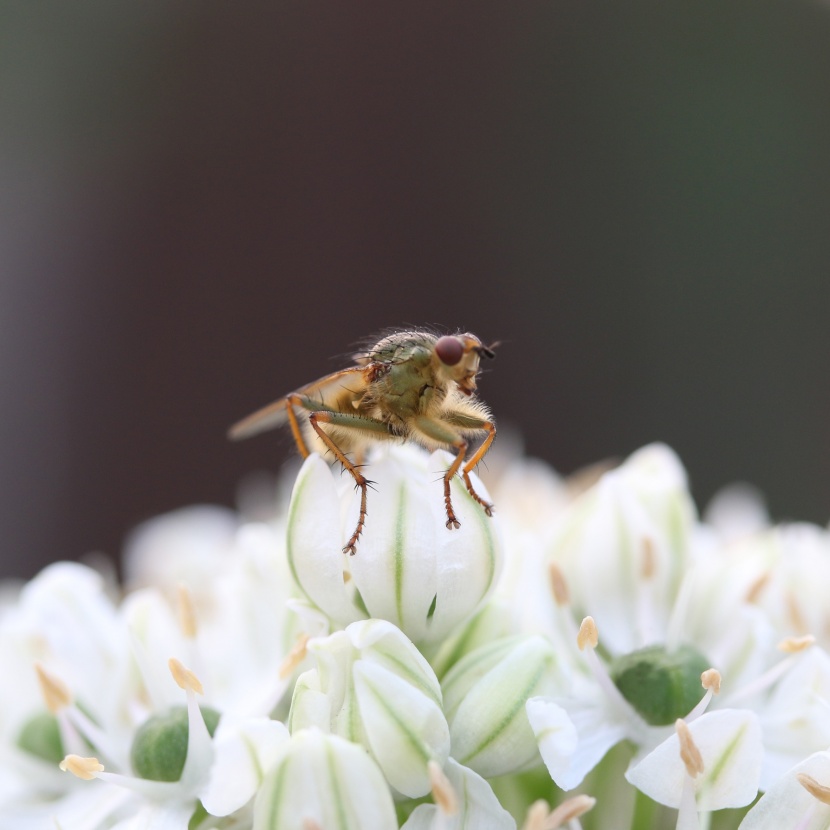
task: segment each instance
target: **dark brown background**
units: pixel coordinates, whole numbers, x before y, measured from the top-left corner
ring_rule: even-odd
[[[125,530],[144,517],[198,500],[231,503],[238,478],[255,467],[276,468],[291,447],[284,435],[232,446],[223,437],[229,422],[301,383],[339,367],[352,341],[390,324],[438,322],[506,342],[480,387],[500,420],[521,426],[529,449],[564,470],[662,438],[679,450],[700,501],[733,478],[751,479],[767,493],[774,516],[826,521],[830,510],[830,327],[830,8],[826,3],[764,0],[494,2],[345,3],[304,1],[262,3],[4,3],[0,12],[0,534],[3,574],[31,575],[46,562],[100,549],[116,555]]]

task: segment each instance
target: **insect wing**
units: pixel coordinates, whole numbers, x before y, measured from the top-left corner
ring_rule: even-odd
[[[240,440],[283,425],[288,421],[287,406],[288,395],[256,411],[235,424],[229,429],[228,436],[233,440]],[[333,373],[304,386],[290,394],[318,397],[324,402],[326,396],[344,390],[358,392],[365,388],[366,383],[364,377],[365,367],[356,366]]]

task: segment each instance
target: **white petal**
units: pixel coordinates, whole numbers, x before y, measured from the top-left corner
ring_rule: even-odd
[[[458,798],[458,812],[453,815],[443,815],[435,804],[423,804],[417,807],[400,830],[466,830],[471,827],[477,830],[515,830],[516,822],[501,805],[486,780],[472,770],[457,763],[454,759],[449,759],[444,769],[446,775],[454,789]]]
[[[450,745],[449,728],[439,705],[408,682],[382,667],[365,660],[358,660],[354,665],[355,690],[368,745],[390,784],[403,794],[413,798],[425,795],[431,789],[426,765],[431,759],[442,765],[448,756]]]
[[[287,550],[289,565],[295,580],[309,598],[331,618],[343,625],[366,616],[354,604],[344,583],[344,556],[341,549],[344,543],[341,537],[339,500],[331,470],[319,455],[311,454],[304,462],[296,480],[289,510],[287,532]]]
[[[525,711],[528,698],[555,691],[557,684],[556,661],[550,644],[543,637],[527,637],[513,643],[508,653],[470,686],[451,717],[452,750],[453,756],[482,775],[493,776],[523,769],[541,762],[536,741]],[[478,652],[473,652],[446,677],[447,686],[452,686],[455,675],[474,674]]]
[[[704,770],[694,781],[699,811],[709,811],[746,806],[757,796],[763,750],[761,740],[761,732],[757,717],[749,711],[727,709],[704,714],[687,725],[702,757]],[[656,802],[675,808],[679,807],[684,781],[689,777],[680,756],[679,738],[674,734],[626,772],[626,779]]]
[[[429,608],[437,592],[436,568],[439,544],[437,534],[446,529],[433,520],[429,502],[430,495],[423,459],[415,457],[418,463],[389,454],[372,464],[370,475],[377,482],[369,497],[369,517],[356,554],[349,566],[355,585],[366,605],[370,616],[391,621],[417,643],[426,637]],[[346,522],[356,521],[354,502],[346,515]]]
[[[554,782],[565,791],[578,787],[584,778],[602,759],[609,749],[627,737],[625,725],[611,720],[601,706],[587,702],[568,701],[568,709],[563,708],[551,698],[531,698],[527,704],[527,716],[536,737],[543,760]]]
[[[187,830],[189,821],[195,810],[195,804],[182,805],[170,804],[172,805],[147,806],[141,809],[135,814],[114,825],[110,830]],[[69,826],[64,830],[70,830]]]
[[[287,727],[280,722],[264,718],[253,718],[234,728],[224,728],[221,722],[214,739],[215,760],[211,770],[209,783],[200,796],[203,805],[210,814],[217,816],[225,816],[245,805],[261,784],[263,777],[275,763],[278,747],[289,738]]]
[[[311,819],[321,827],[342,830],[394,830],[398,827],[391,794],[381,772],[363,748],[332,735],[324,735],[315,729],[297,733],[279,747],[277,760],[257,794],[254,811],[254,830],[304,830],[305,819]]]
[[[830,826],[830,806],[817,801],[799,782],[795,775],[802,773],[810,776],[823,785],[830,785],[830,753],[824,751],[812,755],[794,767],[768,790],[750,811],[740,825],[739,830],[774,830],[797,827],[801,830],[828,830]]]

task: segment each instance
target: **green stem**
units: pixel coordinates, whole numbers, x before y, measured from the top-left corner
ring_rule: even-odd
[[[653,826],[654,817],[657,804],[642,792],[637,790],[635,798],[634,812],[631,825],[632,830],[647,830]]]

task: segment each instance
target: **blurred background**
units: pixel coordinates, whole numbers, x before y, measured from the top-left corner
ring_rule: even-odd
[[[274,433],[237,445],[225,441],[228,424],[304,382],[344,366],[353,342],[388,325],[431,322],[504,342],[479,388],[500,422],[520,428],[528,450],[564,472],[660,439],[678,450],[701,506],[723,484],[742,478],[762,488],[774,517],[827,522],[830,512],[830,5],[799,0],[447,2],[99,3],[0,4],[0,574],[30,577],[47,562],[100,550],[116,556],[127,529],[147,517],[191,502],[233,503],[238,481],[253,469],[277,469],[292,452],[290,436]]]

